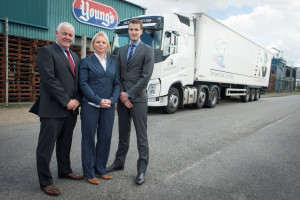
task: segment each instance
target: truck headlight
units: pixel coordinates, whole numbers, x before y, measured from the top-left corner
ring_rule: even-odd
[[[154,95],[155,93],[156,88],[156,84],[150,84],[148,88],[148,94],[150,95]]]
[[[159,96],[159,92],[160,88],[159,85],[160,83],[158,79],[154,80],[153,80],[149,82],[148,89],[148,97],[155,97]]]

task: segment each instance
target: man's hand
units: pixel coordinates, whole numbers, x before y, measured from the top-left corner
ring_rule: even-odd
[[[78,109],[77,108],[80,104],[78,100],[74,99],[73,100],[75,104],[75,107],[72,109],[74,110]]]
[[[128,101],[128,97],[127,93],[123,92],[122,91],[119,95],[121,102],[123,102],[124,103],[127,99]]]
[[[102,99],[99,105],[101,108],[107,108],[111,107],[112,103],[109,99]]]
[[[128,99],[123,102],[126,107],[130,109],[130,108],[134,107],[133,106],[129,99]]]
[[[66,107],[67,107],[68,110],[76,110],[79,105],[79,102],[75,99],[71,99],[69,103],[68,103]]]

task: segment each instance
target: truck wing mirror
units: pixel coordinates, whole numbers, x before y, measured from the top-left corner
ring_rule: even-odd
[[[173,31],[171,32],[177,36],[180,36],[180,34],[176,31]]]

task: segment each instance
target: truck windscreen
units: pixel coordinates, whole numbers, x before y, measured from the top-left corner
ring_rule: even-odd
[[[153,30],[145,29],[143,32],[142,36],[141,34],[141,39],[143,42],[144,43],[154,48],[155,52],[160,51],[161,51],[162,32],[162,30],[153,31]],[[113,40],[111,51],[111,55],[114,57],[117,53],[119,48],[124,45],[129,44],[130,40],[129,36],[127,32],[119,32],[118,34],[117,32]]]

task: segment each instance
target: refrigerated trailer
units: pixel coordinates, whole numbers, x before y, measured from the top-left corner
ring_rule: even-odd
[[[242,102],[246,102],[257,101],[262,93],[268,88],[272,55],[269,51],[219,22],[203,13],[193,14],[176,14],[146,15],[135,17],[143,22],[143,33],[140,40],[154,48],[155,58],[154,70],[148,85],[148,107],[161,107],[163,112],[170,114],[175,113],[179,107],[183,108],[184,105],[191,104],[196,108],[200,108],[204,106],[212,108],[216,106],[220,98],[224,98],[230,96],[239,96]],[[113,40],[112,46],[111,57],[115,56],[119,47],[129,43],[128,26],[130,19],[126,19],[119,22],[115,30],[115,36]]]

